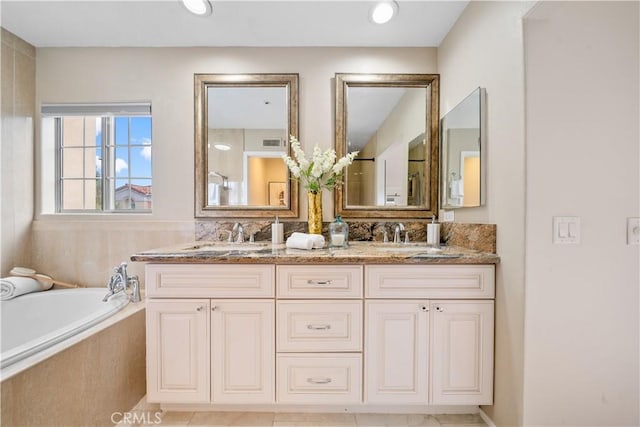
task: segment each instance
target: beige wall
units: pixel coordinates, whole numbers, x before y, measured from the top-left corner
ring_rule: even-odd
[[[497,252],[502,258],[497,270],[494,406],[483,408],[498,426],[522,426],[523,403],[522,398],[524,350],[524,241],[525,237],[524,222],[525,188],[524,91],[522,29],[522,18],[533,2],[471,2],[438,49],[438,70],[441,75],[440,111],[443,116],[479,86],[487,89],[487,133],[488,145],[486,206],[455,211],[455,222],[497,223]]]
[[[0,154],[0,206],[1,216],[0,239],[0,276],[5,277],[12,267],[18,265],[28,265],[30,261],[30,245],[31,223],[34,211],[34,171],[33,167],[34,147],[33,142],[35,109],[35,48],[2,28],[1,37],[1,126],[2,140]]]
[[[526,102],[527,142],[525,375],[524,382],[524,426],[639,425],[639,323],[640,247],[626,245],[626,218],[640,216],[640,160],[639,105],[640,87],[639,2],[545,2],[539,4],[526,16],[524,29],[527,97]],[[577,216],[581,218],[581,243],[577,245],[553,245],[551,239],[552,216]]]
[[[436,50],[432,48],[38,48],[37,53],[37,105],[48,102],[151,101],[153,112],[154,157],[153,162],[154,209],[152,215],[128,216],[97,216],[95,228],[90,218],[40,216],[34,225],[34,268],[62,279],[76,280],[91,286],[104,286],[108,277],[110,266],[127,259],[134,251],[194,240],[194,224],[193,73],[300,73],[300,139],[305,150],[317,144],[324,149],[333,146],[334,94],[333,77],[336,72],[436,73]],[[325,222],[333,217],[333,196],[324,191]],[[301,197],[300,219],[306,219],[306,198]],[[60,241],[73,242],[71,247],[60,249]]]
[[[334,92],[333,79],[335,72],[375,72],[436,73],[436,48],[38,48],[37,77],[38,90],[36,104],[50,102],[151,101],[153,110],[154,162],[154,219],[171,220],[193,219],[193,134],[193,73],[269,73],[296,72],[300,74],[300,139],[305,150],[317,144],[324,149],[333,146]],[[323,203],[327,221],[332,213],[332,196],[325,191]],[[302,206],[302,220],[307,207]]]
[[[417,137],[425,131],[426,103],[425,105],[426,93],[425,89],[410,89],[403,95],[376,132],[376,156],[385,151],[388,147],[396,143],[407,144]]]

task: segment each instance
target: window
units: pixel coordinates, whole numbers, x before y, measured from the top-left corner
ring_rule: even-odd
[[[151,166],[152,128],[151,108],[149,104],[119,104],[115,105],[46,105],[42,107],[43,123],[43,145],[49,140],[54,143],[55,161],[55,212],[65,213],[130,212],[150,212],[152,208],[152,170]]]

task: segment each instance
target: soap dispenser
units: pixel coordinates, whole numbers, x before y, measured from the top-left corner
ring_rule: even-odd
[[[344,248],[348,247],[348,225],[342,219],[340,215],[338,215],[335,220],[329,225],[330,247],[340,247]]]
[[[276,216],[275,221],[271,226],[272,236],[272,244],[280,244],[284,243],[284,235],[283,224],[279,222],[279,220],[278,216]]]
[[[427,245],[432,247],[439,248],[440,246],[440,224],[436,223],[435,214],[432,218],[432,223],[427,225]]]

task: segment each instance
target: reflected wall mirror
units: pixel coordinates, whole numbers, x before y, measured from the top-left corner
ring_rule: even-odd
[[[195,74],[195,217],[298,217],[298,200],[297,185],[292,185],[289,172],[281,157],[284,153],[289,154],[289,135],[298,136],[298,74]]]
[[[486,140],[485,112],[486,94],[484,88],[478,88],[464,99],[441,119],[441,174],[440,178],[441,192],[441,205],[443,209],[450,209],[468,207],[475,207],[484,205],[485,191],[486,156],[484,155]]]
[[[348,74],[338,73],[335,77],[336,96],[335,143],[338,158],[351,151],[360,151],[345,173],[343,185],[336,188],[335,213],[348,218],[429,218],[437,214],[439,117],[439,74]]]

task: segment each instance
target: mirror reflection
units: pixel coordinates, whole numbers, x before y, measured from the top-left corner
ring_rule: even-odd
[[[393,88],[347,87],[348,104],[347,151],[360,151],[354,163],[348,170],[347,206],[367,205],[376,206],[421,206],[424,202],[424,177],[425,146],[426,88]]]
[[[436,195],[438,131],[437,108],[437,75],[397,75],[391,74],[359,75],[336,74],[336,81],[336,141],[337,151],[345,152],[360,151],[345,174],[345,185],[337,193],[336,209],[339,214],[349,217],[384,216],[410,216],[414,218],[428,217],[434,213],[437,199]]]
[[[201,193],[196,195],[196,214],[203,216],[297,216],[297,194],[290,184],[289,173],[281,157],[288,152],[288,134],[297,134],[297,75],[195,75],[201,82],[202,97],[196,103],[201,106],[200,114],[201,118],[199,141],[196,152],[196,169],[201,182],[195,184]]]
[[[440,184],[442,197],[441,204],[444,209],[481,206],[484,202],[484,194],[482,156],[483,141],[485,132],[483,127],[485,92],[483,88],[478,88],[442,118],[441,123],[441,148],[442,164]]]
[[[287,169],[280,157],[286,152],[287,112],[286,91],[285,87],[237,87],[233,88],[221,87],[209,87],[208,92],[208,204],[212,206],[285,206],[288,202],[288,193],[285,188],[282,197],[274,198],[269,189],[277,184],[283,187],[287,179]]]

